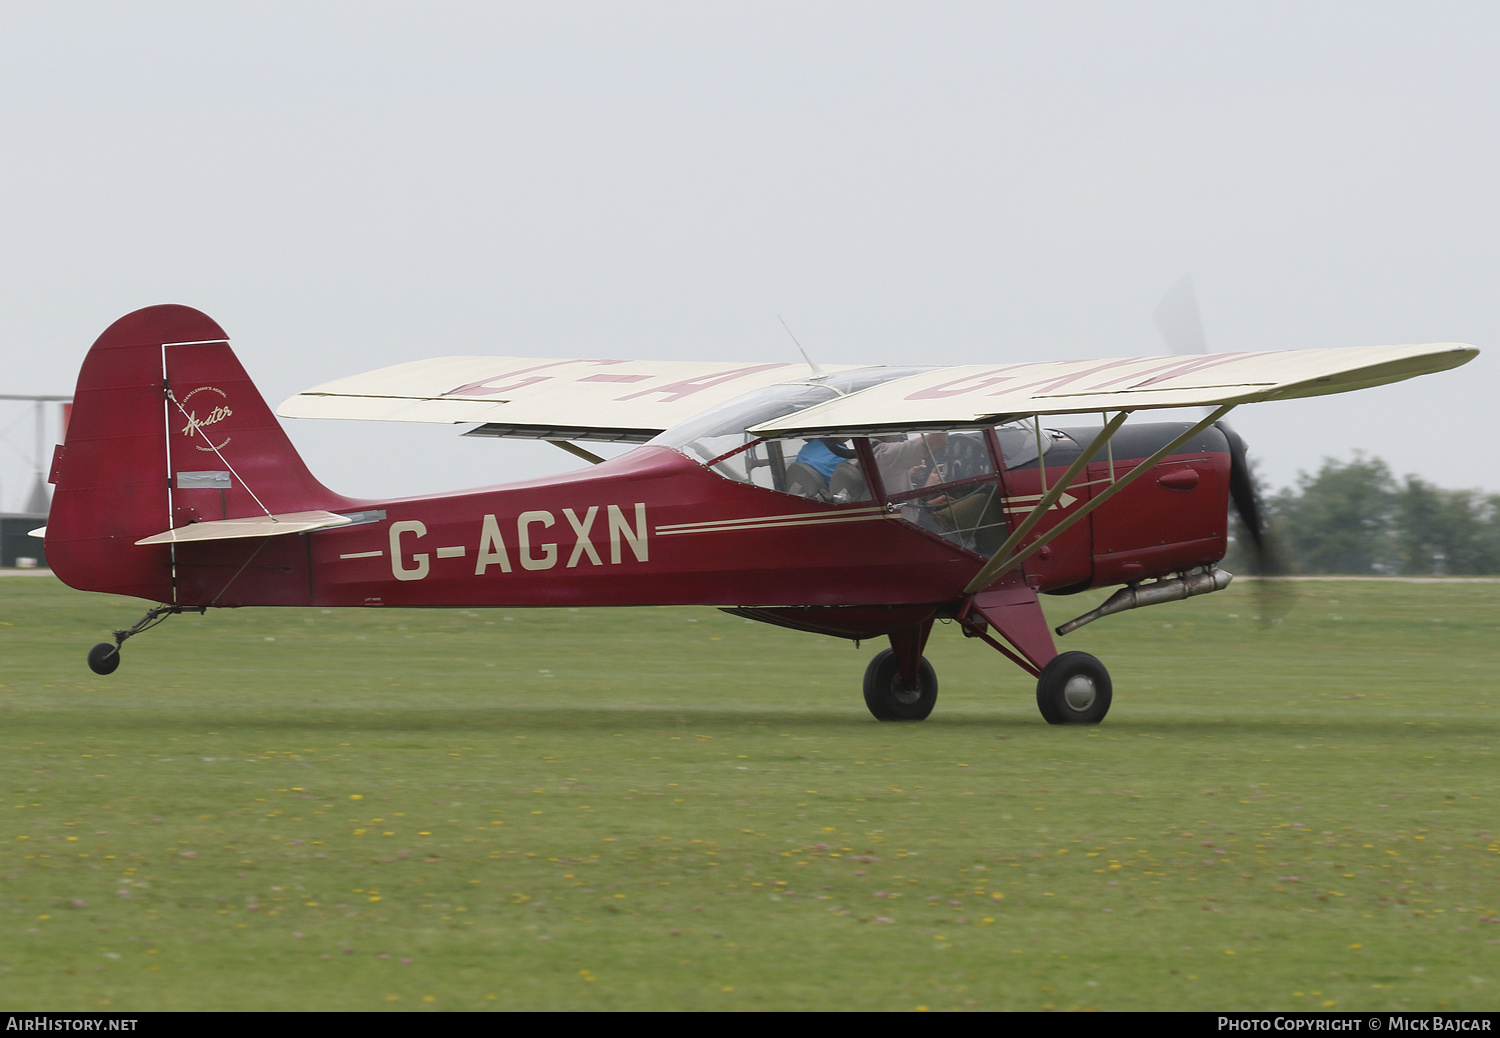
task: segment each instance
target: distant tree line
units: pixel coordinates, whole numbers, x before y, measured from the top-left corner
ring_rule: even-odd
[[[1348,463],[1326,458],[1317,474],[1300,474],[1297,486],[1263,497],[1279,570],[1288,574],[1334,574],[1479,575],[1500,573],[1500,494],[1440,488],[1411,474],[1398,481],[1383,461],[1358,454]],[[1236,536],[1225,568],[1247,574],[1258,571],[1246,550],[1244,531],[1235,524]]]

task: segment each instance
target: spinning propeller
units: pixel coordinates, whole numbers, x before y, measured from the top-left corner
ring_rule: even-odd
[[[1251,557],[1255,575],[1263,578],[1283,575],[1282,556],[1268,526],[1266,512],[1248,462],[1245,441],[1223,420],[1214,423],[1229,441],[1231,464],[1229,495]],[[1210,352],[1196,291],[1190,275],[1185,275],[1167,290],[1153,312],[1153,318],[1165,343],[1174,354],[1202,354]],[[1267,619],[1279,619],[1290,603],[1290,593],[1281,582],[1257,580],[1257,595],[1261,616]]]

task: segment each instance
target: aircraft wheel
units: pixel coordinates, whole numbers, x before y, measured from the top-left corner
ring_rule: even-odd
[[[1085,652],[1071,651],[1060,654],[1043,668],[1037,684],[1037,704],[1045,720],[1051,724],[1098,724],[1108,712],[1112,699],[1112,685],[1107,670],[1098,659]]]
[[[934,706],[938,690],[938,684],[934,670],[924,657],[920,660],[918,688],[905,689],[893,649],[884,649],[873,658],[866,670],[863,688],[865,701],[872,715],[880,721],[919,721],[928,717]]]
[[[93,672],[100,675],[107,675],[112,673],[118,668],[120,661],[119,647],[111,643],[97,643],[87,654],[88,665]]]

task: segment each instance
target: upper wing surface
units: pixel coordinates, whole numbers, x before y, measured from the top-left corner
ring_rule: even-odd
[[[797,378],[807,369],[801,364],[673,361],[640,361],[496,357],[447,357],[401,364],[324,383],[285,400],[278,409],[280,416],[448,423],[485,423],[496,436],[621,440],[641,442],[702,411],[747,392]],[[850,367],[829,366],[830,372]]]
[[[1477,348],[1462,344],[1430,344],[1079,361],[960,366],[935,370],[875,386],[753,427],[750,431],[763,436],[874,432],[984,424],[1018,415],[1081,413],[1254,402],[1332,394],[1389,383],[1458,366],[1477,356]]]
[[[1019,415],[1079,413],[1241,403],[1322,395],[1375,386],[1455,367],[1472,359],[1479,351],[1465,344],[1429,344],[948,367],[896,379],[756,426],[750,431],[763,436],[873,432],[983,424]],[[483,432],[501,436],[643,441],[697,414],[747,392],[796,379],[805,371],[799,364],[485,357],[446,357],[397,365],[325,383],[285,400],[277,412],[284,417],[298,417],[483,424]],[[829,372],[849,370],[854,366],[829,366]]]

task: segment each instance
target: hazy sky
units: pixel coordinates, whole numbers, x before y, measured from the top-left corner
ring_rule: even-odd
[[[1167,288],[1190,271],[1216,351],[1463,340],[1488,351],[1464,369],[1349,396],[1244,408],[1233,417],[1273,486],[1359,448],[1444,485],[1500,488],[1491,419],[1500,397],[1499,5],[1454,3],[772,3],[316,3],[2,3],[0,9],[0,393],[70,393],[86,347],[117,316],[147,304],[185,302],[216,317],[271,403],[331,377],[427,356],[458,354],[796,360],[777,313],[822,363],[974,363],[1163,353],[1151,313]],[[577,464],[548,445],[461,440],[455,427],[288,422],[315,472],[342,493],[391,496],[505,481]],[[20,505],[19,463],[7,449],[0,465],[0,508]],[[0,409],[0,433],[29,450],[31,420],[17,408]]]

